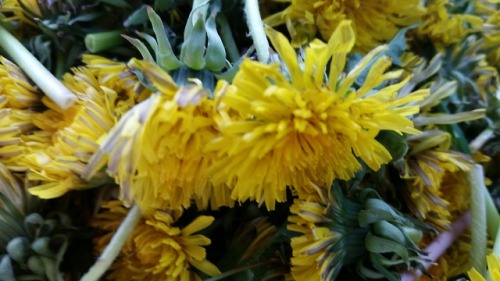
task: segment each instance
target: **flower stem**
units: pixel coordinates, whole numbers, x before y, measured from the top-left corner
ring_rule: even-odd
[[[428,253],[428,255],[424,257],[430,260],[427,262],[423,263],[425,269],[427,270],[452,244],[471,223],[471,213],[472,212],[468,211],[450,225],[450,230],[445,232],[441,232],[437,238],[429,244],[427,246],[424,251]],[[422,271],[406,271],[401,276],[401,281],[414,281],[419,279],[422,275]]]
[[[486,270],[487,240],[486,225],[486,219],[485,192],[486,188],[484,182],[483,170],[481,165],[475,164],[467,176],[471,190],[471,214],[472,218],[471,227],[471,264],[481,275],[485,276]]]
[[[85,44],[87,49],[92,53],[94,53],[110,49],[114,47],[118,46],[124,42],[121,36],[124,30],[117,30],[115,31],[111,31],[95,33],[87,34],[85,38]]]
[[[136,204],[130,210],[111,240],[109,244],[106,247],[104,251],[87,273],[79,281],[95,281],[99,280],[102,275],[106,272],[120,252],[123,246],[139,222],[142,216],[142,213],[140,209]]]
[[[244,9],[246,16],[247,22],[249,29],[251,35],[256,49],[258,58],[261,62],[266,63],[268,62],[270,55],[269,48],[270,48],[264,29],[264,25],[260,13],[259,9],[258,0],[245,0],[245,5]]]
[[[72,106],[77,99],[75,95],[71,92],[52,74],[13,36],[4,28],[0,24],[0,46],[33,81],[38,87],[62,109],[66,109]]]

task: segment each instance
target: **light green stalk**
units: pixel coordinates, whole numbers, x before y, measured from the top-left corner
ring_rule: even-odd
[[[95,53],[113,48],[122,44],[123,40],[121,36],[124,30],[117,30],[115,31],[111,31],[95,33],[87,34],[85,38],[85,43],[86,47],[91,53]]]
[[[481,165],[475,164],[467,175],[471,191],[471,214],[472,218],[471,223],[471,264],[481,275],[485,276],[486,270],[487,240],[486,223],[486,206],[485,193],[486,189],[484,181],[483,169]]]
[[[268,63],[270,55],[269,51],[270,47],[264,29],[264,25],[260,13],[259,9],[258,0],[245,0],[245,5],[244,9],[246,16],[248,27],[253,40],[254,44],[256,48],[257,54],[259,60],[264,63]]]
[[[123,246],[141,219],[142,215],[140,208],[134,205],[130,210],[126,217],[123,221],[111,240],[101,255],[90,269],[79,281],[95,281],[100,280],[100,278],[108,269],[119,254]]]
[[[0,46],[31,79],[40,89],[62,109],[66,109],[72,106],[77,99],[75,95],[67,88],[52,74],[13,36],[4,28],[0,24]]]

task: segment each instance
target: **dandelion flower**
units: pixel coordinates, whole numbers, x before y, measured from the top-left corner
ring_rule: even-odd
[[[453,219],[453,215],[459,215],[469,207],[469,185],[467,181],[466,172],[470,170],[472,162],[467,156],[457,152],[449,150],[446,146],[438,147],[432,147],[418,152],[415,150],[411,151],[405,162],[405,170],[403,178],[407,179],[407,183],[404,193],[405,200],[412,212],[419,218],[440,228],[444,228],[448,227]],[[440,134],[449,138],[450,136],[445,133]],[[409,139],[411,146],[416,144]],[[421,142],[429,141],[424,138]]]
[[[208,93],[196,79],[193,84],[177,87],[168,74],[152,63],[136,61],[137,66],[141,68],[152,84],[160,91],[139,104],[126,113],[120,121],[102,142],[99,150],[89,163],[84,176],[89,178],[99,169],[107,163],[107,171],[121,187],[121,199],[127,204],[135,202],[144,209],[151,208],[170,208],[189,207],[192,199],[198,199],[203,208],[212,203],[216,206],[233,204],[224,188],[213,187],[208,180],[208,167],[212,164],[214,154],[204,153],[204,146],[218,134],[214,119],[214,102],[208,98]]]
[[[101,85],[97,77],[87,67],[73,69],[74,75],[68,74],[64,76],[64,84],[79,97],[77,104],[67,110],[60,110],[47,99],[43,99],[48,109],[34,117],[34,124],[44,132],[50,135],[50,145],[42,149],[36,149],[27,154],[20,162],[19,166],[24,166],[28,168],[27,178],[31,181],[40,183],[30,188],[31,193],[43,198],[52,198],[60,196],[70,190],[89,187],[91,185],[80,177],[91,156],[98,148],[98,142],[114,125],[121,114],[136,103],[134,98],[136,94],[134,91],[115,90]],[[102,180],[104,175],[99,175]]]
[[[214,276],[221,273],[216,266],[206,259],[206,251],[204,247],[210,245],[211,240],[205,236],[196,233],[210,226],[215,218],[208,216],[198,216],[185,227],[173,226],[180,215],[179,212],[155,211],[145,215],[126,242],[119,256],[110,268],[107,280],[177,280],[181,281],[202,280],[196,272],[198,270],[207,275]],[[96,228],[101,230],[106,234],[95,239],[95,244],[98,251],[101,253],[128,211],[123,207],[119,201],[111,201],[104,205],[105,211],[97,215],[91,224]]]
[[[421,1],[413,0],[404,1],[388,0],[379,1],[361,0],[346,1],[342,0],[313,1],[299,0],[295,1],[288,0],[279,2],[290,2],[290,5],[284,10],[265,19],[266,23],[272,26],[286,24],[292,38],[292,45],[297,47],[308,42],[314,38],[316,31],[320,32],[322,39],[328,40],[343,20],[352,20],[356,36],[355,50],[365,53],[382,44],[386,43],[392,39],[400,28],[411,25],[419,21],[425,10],[420,4]]]
[[[452,4],[447,0],[434,0],[427,3],[425,16],[424,14],[422,18],[422,24],[417,29],[416,35],[421,38],[427,38],[435,44],[439,48],[441,48],[460,41],[468,31],[472,31],[476,28],[481,27],[483,23],[482,19],[476,16],[469,14],[452,14],[448,11],[448,7]]]
[[[295,52],[284,36],[270,28],[267,35],[284,61],[284,66],[289,72],[289,77],[283,74],[279,64],[268,65],[249,60],[244,60],[231,85],[219,80],[216,92],[219,114],[216,118],[222,134],[207,146],[207,150],[218,152],[217,162],[210,169],[211,180],[216,184],[225,183],[232,188],[232,198],[240,201],[255,200],[260,203],[264,202],[269,209],[274,209],[275,201],[282,202],[286,199],[285,192],[287,185],[300,189],[309,189],[298,192],[308,193],[317,186],[328,187],[334,178],[349,179],[361,168],[358,158],[363,160],[371,169],[376,170],[391,160],[390,154],[375,138],[381,130],[390,130],[400,133],[419,133],[407,117],[418,112],[418,106],[406,106],[406,103],[422,99],[428,93],[424,91],[412,93],[404,97],[399,97],[397,92],[408,80],[377,90],[373,88],[388,79],[395,79],[402,75],[400,71],[384,72],[392,64],[389,58],[383,56],[374,62],[363,85],[356,89],[354,83],[359,74],[373,58],[383,51],[385,47],[379,47],[369,54],[345,76],[341,73],[345,66],[346,56],[354,44],[354,31],[349,22],[342,22],[327,44],[316,39],[305,50],[305,58],[302,69]],[[325,82],[325,72],[329,59],[333,57],[328,77]]]
[[[3,57],[0,57],[0,128],[0,162],[7,166],[9,170],[17,171],[24,170],[16,165],[16,160],[21,159],[27,151],[25,144],[29,133],[35,130],[33,119],[37,113],[33,108],[41,104],[41,93],[30,82],[21,69],[11,62]]]

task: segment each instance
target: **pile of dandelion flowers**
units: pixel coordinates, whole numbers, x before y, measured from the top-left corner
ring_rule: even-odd
[[[285,37],[278,32],[268,29],[268,36],[282,59],[289,73],[289,78],[282,73],[278,64],[268,65],[249,60],[243,62],[231,85],[220,81],[215,94],[220,97],[219,115],[217,120],[222,134],[208,145],[207,149],[218,153],[217,161],[210,171],[211,178],[216,184],[223,182],[232,187],[232,199],[244,201],[249,199],[264,202],[269,209],[274,209],[275,201],[281,202],[285,200],[285,190],[287,186],[310,189],[304,192],[309,194],[316,184],[324,187],[329,186],[334,178],[349,179],[362,167],[356,156],[360,158],[371,168],[375,170],[392,159],[390,153],[374,139],[380,130],[391,130],[401,133],[417,133],[407,116],[418,112],[418,106],[405,106],[406,103],[422,99],[428,91],[421,91],[399,98],[396,93],[408,80],[403,81],[371,93],[373,88],[385,80],[399,78],[401,71],[383,73],[392,64],[388,58],[382,57],[374,62],[363,86],[356,90],[352,88],[356,78],[385,47],[378,48],[371,52],[351,71],[344,78],[341,73],[345,66],[347,53],[352,49],[355,39],[350,22],[344,20],[326,44],[316,39],[305,50],[305,59],[301,68],[295,52]],[[325,83],[325,69],[331,57],[329,80]]]
[[[144,217],[126,242],[118,258],[113,264],[107,277],[110,280],[202,280],[193,269],[195,268],[207,275],[214,276],[221,273],[216,266],[206,259],[206,251],[204,247],[210,245],[211,241],[208,237],[196,233],[206,228],[212,224],[215,218],[208,216],[199,216],[184,227],[173,226],[181,214],[177,211],[156,211],[145,213]],[[96,238],[94,242],[98,251],[102,251],[111,238],[113,233],[128,212],[119,201],[111,201],[102,206],[107,210],[97,215],[91,224],[96,228],[104,231],[104,235]]]
[[[151,63],[143,69],[144,74],[159,91],[127,112],[102,142],[99,149],[87,166],[84,177],[89,178],[99,169],[107,164],[107,171],[121,187],[121,199],[126,205],[135,202],[144,209],[153,208],[170,208],[189,207],[193,198],[208,205],[210,199],[201,197],[211,196],[207,189],[213,188],[208,179],[208,168],[213,161],[212,153],[204,153],[204,146],[216,136],[217,130],[213,117],[214,111],[214,102],[208,98],[208,92],[204,90],[199,81],[182,87],[177,87],[168,74]],[[228,197],[217,193],[221,205],[232,205],[232,201],[225,203],[223,199]],[[227,192],[223,189],[212,189],[216,192]]]

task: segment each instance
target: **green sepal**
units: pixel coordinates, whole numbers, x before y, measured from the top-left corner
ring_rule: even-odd
[[[409,267],[409,255],[408,251],[404,246],[397,242],[381,237],[371,234],[373,233],[368,233],[365,238],[365,244],[366,248],[369,252],[378,253],[394,253],[401,257]]]
[[[216,24],[215,15],[212,14],[208,19],[205,24],[206,32],[208,39],[208,43],[206,52],[205,57],[205,68],[212,71],[217,72],[221,71],[226,65],[226,53],[224,45],[217,31]]]
[[[44,221],[43,217],[39,214],[37,213],[33,213],[29,215],[24,219],[24,225],[26,230],[27,236],[35,238],[38,234],[40,229],[42,228]]]
[[[29,240],[25,237],[17,237],[13,239],[7,244],[6,250],[9,256],[10,257],[15,261],[22,264],[25,263],[26,260],[30,251],[30,245]]]
[[[172,48],[168,39],[166,35],[162,20],[156,12],[152,8],[148,6],[147,8],[148,16],[153,28],[156,38],[158,46],[156,53],[156,60],[157,64],[165,70],[170,71],[178,68],[183,65],[177,58],[174,54]]]
[[[28,258],[27,263],[28,268],[34,273],[40,276],[44,276],[45,274],[45,270],[44,265],[41,258],[37,255],[33,255]]]
[[[403,232],[397,227],[390,223],[386,221],[379,221],[374,223],[372,229],[374,234],[381,237],[392,240],[393,241],[401,244],[405,244],[406,242],[406,238]]]
[[[203,16],[199,15],[189,35],[185,40],[181,48],[181,52],[180,59],[184,64],[191,68],[197,70],[202,70],[205,66],[205,61],[204,57],[206,46],[206,35],[207,37]]]
[[[144,60],[153,61],[155,61],[154,60],[146,45],[139,40],[135,38],[130,37],[126,35],[122,35],[123,39],[124,38],[132,44],[141,54]]]
[[[1,260],[0,263],[0,275],[2,279],[2,281],[16,281],[16,279],[14,276],[14,270],[12,265],[11,260],[8,255],[4,255]]]
[[[399,215],[393,210],[393,208],[382,200],[374,198],[368,198],[365,203],[365,209],[359,212],[358,217],[358,221],[359,225],[364,227],[368,225],[376,222],[382,220],[391,220],[398,219]]]

